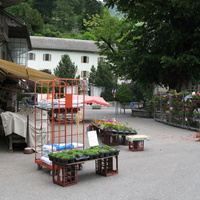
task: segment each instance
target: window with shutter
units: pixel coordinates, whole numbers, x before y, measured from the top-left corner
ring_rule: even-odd
[[[35,60],[35,53],[29,53],[28,56],[28,60]]]
[[[89,63],[89,57],[87,56],[82,56],[81,59],[81,63]]]
[[[51,61],[51,54],[43,54],[43,61]]]

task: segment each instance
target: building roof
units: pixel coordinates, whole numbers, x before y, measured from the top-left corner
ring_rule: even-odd
[[[42,49],[55,50],[74,51],[94,52],[99,52],[99,50],[95,44],[95,42],[91,40],[87,40],[71,39],[61,38],[49,37],[45,37],[31,36],[30,39],[31,39],[32,47],[33,51],[35,49]]]
[[[9,38],[23,38],[27,40],[28,48],[30,51],[32,48],[30,38],[29,32],[27,26],[24,22],[7,12],[2,9],[0,9],[0,23],[4,25],[5,26],[6,24],[9,28],[8,27],[8,32],[7,34]],[[2,39],[1,36],[0,39]]]

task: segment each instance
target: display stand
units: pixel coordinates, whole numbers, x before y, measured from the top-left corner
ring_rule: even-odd
[[[138,140],[140,141],[133,141],[129,142],[129,150],[132,151],[143,151],[144,149],[144,141],[142,140]]]
[[[110,176],[118,174],[118,156],[115,156],[116,161],[115,165],[116,164],[115,168],[117,169],[114,169],[114,160],[113,162],[114,157],[111,157],[103,159],[99,159],[95,161],[96,171],[97,174],[105,176]]]
[[[126,136],[126,139],[129,143],[129,150],[132,151],[143,151],[144,149],[144,140],[148,140],[150,139],[149,136],[143,135],[139,135],[131,136],[133,135],[130,135]]]
[[[73,185],[78,183],[78,165],[76,164],[71,165],[67,165],[55,164],[53,161],[53,168],[58,170],[54,171],[56,170],[53,170],[52,178],[53,176],[53,183],[60,185],[64,187]]]
[[[51,152],[58,152],[63,150],[74,149],[85,149],[85,104],[83,104],[85,97],[85,93],[86,89],[85,84],[83,80],[75,79],[56,79],[51,81],[40,81],[36,82],[35,87],[35,122],[35,142],[35,162],[38,166],[38,170],[42,168],[42,166],[47,167],[51,169],[56,169],[60,170],[64,172],[69,169],[63,168],[57,165],[52,165],[52,161],[49,161],[48,154]],[[40,120],[37,114],[36,109],[39,110],[41,116],[43,116]],[[48,116],[45,116],[44,112],[48,111]],[[49,126],[44,130],[44,125]],[[77,98],[80,94],[82,99]],[[36,130],[40,130],[39,132]]]
[[[57,184],[64,187],[74,185],[78,183],[78,165],[81,163],[77,163],[67,164],[66,165],[55,163],[53,161],[53,168],[57,171],[53,170],[53,183]],[[116,156],[112,156],[108,157],[89,160],[84,161],[84,163],[87,163],[89,161],[95,161],[95,166],[96,174],[108,177],[108,176],[112,176],[118,174],[118,155],[114,155]],[[115,158],[115,162],[114,160]]]
[[[135,135],[138,133],[135,131],[131,132],[127,132],[112,130],[114,131],[110,130],[111,131],[105,130],[101,128],[95,124],[91,122],[91,125],[89,126],[89,130],[96,130],[96,131],[99,135],[101,132],[102,138],[102,143],[110,146],[117,146],[121,144],[124,145],[128,146],[129,144],[129,143],[126,139],[127,134],[130,135]]]

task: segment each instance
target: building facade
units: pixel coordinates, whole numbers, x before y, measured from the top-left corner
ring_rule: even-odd
[[[58,65],[62,58],[62,56],[66,54],[70,56],[71,61],[78,67],[77,76],[80,75],[81,78],[88,78],[90,70],[93,65],[97,69],[98,61],[104,61],[105,57],[99,55],[99,50],[93,41],[87,40],[69,39],[61,38],[45,37],[31,36],[30,39],[31,39],[32,49],[28,54],[28,67],[30,67],[39,70],[47,70],[53,74],[54,74],[54,70]]]

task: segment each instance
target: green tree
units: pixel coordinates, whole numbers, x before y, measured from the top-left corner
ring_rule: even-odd
[[[104,8],[101,2],[94,0],[78,0],[79,2],[78,6],[76,7],[75,8],[75,12],[78,16],[78,26],[80,30],[84,30],[85,32],[85,27],[83,23],[84,18],[85,19],[88,19],[88,16],[91,16],[97,14],[102,18],[103,14],[103,10]],[[81,7],[82,9],[79,8]]]
[[[20,4],[5,9],[10,11],[9,12],[23,21],[27,23],[30,32],[34,35],[40,35],[54,37],[66,37],[80,39],[95,39],[93,35],[89,35],[88,33],[84,34],[85,28],[83,25],[83,19],[87,17],[97,13],[101,16],[103,15],[103,4],[96,0],[46,0],[41,1],[39,0],[27,0],[26,3],[29,7],[24,7]]]
[[[95,85],[96,73],[97,73],[95,68],[94,65],[93,65],[90,70],[91,71],[89,77],[89,84],[91,85]]]
[[[95,81],[95,85],[99,87],[112,88],[116,85],[116,79],[115,79],[113,74],[111,70],[110,69],[109,65],[105,62],[99,62],[97,68]]]
[[[104,87],[104,92],[102,92],[101,96],[106,100],[108,101],[113,100],[112,92],[112,88],[117,86],[117,80],[114,75],[110,69],[110,67],[108,63],[103,62],[99,62],[99,63],[96,70],[93,65],[91,68],[90,76],[89,80],[89,84],[92,85],[94,85],[98,87]]]
[[[53,10],[55,9],[56,5],[56,1],[54,0],[31,0],[30,4],[32,8],[37,9],[41,15],[45,23],[50,23],[51,19],[53,15]]]
[[[106,46],[109,46],[109,49],[113,51],[111,52],[115,52],[115,48],[114,47],[117,41],[116,42],[116,38],[118,38],[120,33],[119,31],[119,27],[122,26],[122,20],[121,20],[117,17],[112,17],[107,9],[105,9],[103,18],[101,18],[101,16],[97,14],[90,16],[88,16],[88,19],[84,19],[84,25],[87,27],[88,31],[96,37],[98,46],[104,48],[104,50]],[[103,43],[103,45],[101,41],[105,42]]]
[[[29,32],[34,33],[39,33],[43,31],[44,23],[40,13],[35,9],[32,9],[29,4],[25,3],[21,3],[15,6],[9,7],[5,9],[6,11],[18,18],[27,24],[27,25]]]
[[[116,100],[120,102],[121,103],[129,103],[133,100],[133,96],[131,90],[126,84],[123,84],[119,86],[116,93]]]
[[[68,0],[56,0],[56,7],[53,12],[53,18],[52,20],[53,22],[60,32],[70,32],[77,29],[77,19],[78,17],[74,11],[74,6],[75,8],[78,4],[78,0],[72,0],[74,1]]]
[[[60,78],[70,78],[74,79],[76,75],[77,71],[77,67],[74,62],[73,64],[68,54],[64,55],[58,65],[54,70],[54,74]]]
[[[134,24],[141,22],[143,23],[135,29],[130,30],[121,42],[120,47],[124,50],[121,58],[125,59],[128,63],[122,68],[126,68],[129,73],[129,76],[134,80],[148,84],[155,84],[167,86],[171,89],[175,89],[179,92],[183,85],[187,85],[191,82],[198,82],[200,75],[200,47],[200,14],[199,16],[200,5],[200,1],[192,1],[186,0],[182,1],[176,0],[171,1],[153,0],[146,1],[138,0],[106,0],[107,6],[112,7],[116,4],[118,9],[126,14],[129,23]],[[120,71],[122,65],[118,68]],[[127,50],[122,45],[126,46]]]
[[[115,75],[124,79],[127,73],[123,73],[125,69],[123,69],[118,66],[125,66],[124,63],[125,59],[123,57],[124,51],[120,45],[125,33],[129,30],[130,26],[126,23],[124,19],[121,19],[117,17],[116,16],[112,17],[107,9],[104,11],[104,15],[102,19],[99,15],[94,15],[90,17],[89,18],[88,20],[84,20],[84,24],[87,28],[87,29],[91,34],[95,36],[96,40],[96,44],[101,51],[100,53],[106,56],[107,60],[111,63],[112,63],[112,69],[115,73]],[[123,32],[124,29],[124,34]]]

